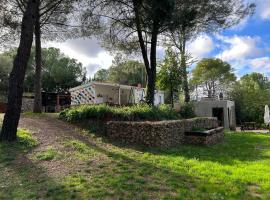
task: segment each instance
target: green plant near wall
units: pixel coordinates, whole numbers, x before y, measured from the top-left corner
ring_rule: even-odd
[[[130,106],[117,107],[113,107],[103,104],[99,105],[86,105],[65,110],[60,113],[59,118],[69,122],[78,122],[83,121],[89,119],[103,120],[134,121],[148,120],[152,121],[167,120],[171,120],[180,119],[180,115],[174,111],[170,109],[170,106],[162,105],[158,107],[153,107],[143,104],[136,105]]]

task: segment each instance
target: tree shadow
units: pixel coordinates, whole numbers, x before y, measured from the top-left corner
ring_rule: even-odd
[[[226,134],[224,142],[216,145],[210,146],[205,146],[185,145],[177,148],[167,149],[150,149],[149,151],[154,154],[175,156],[175,157],[179,156],[183,156],[186,158],[191,159],[195,158],[199,160],[206,161],[217,162],[221,164],[229,165],[233,165],[240,162],[250,162],[263,160],[270,159],[270,156],[266,154],[266,150],[270,148],[270,135],[246,134],[240,134]]]
[[[265,154],[265,149],[270,147],[270,135],[265,135],[253,133],[230,133],[226,134],[224,142],[222,143],[210,146],[194,145],[182,145],[178,147],[169,148],[165,148],[147,147],[137,144],[132,145],[120,143],[119,141],[111,140],[106,136],[105,128],[100,129],[100,124],[90,123],[84,122],[86,123],[76,124],[76,126],[80,127],[89,131],[89,133],[92,133],[101,138],[104,142],[112,144],[121,148],[128,148],[144,152],[147,152],[158,155],[165,155],[177,157],[181,156],[189,159],[193,159],[195,158],[204,161],[208,161],[217,162],[221,164],[232,165],[239,161],[246,162],[257,161],[266,159],[270,159],[270,156]]]
[[[109,158],[107,161],[96,160],[91,158],[85,163],[84,170],[69,177],[70,183],[65,185],[57,183],[49,177],[45,177],[45,182],[48,181],[48,185],[55,185],[46,191],[47,199],[117,199],[211,199],[224,199],[233,198],[252,199],[247,192],[250,183],[236,177],[230,180],[224,180],[220,177],[212,177],[210,181],[207,176],[202,176],[199,172],[193,171],[189,165],[184,163],[178,163],[180,166],[171,167],[168,162],[168,165],[162,164],[155,158],[152,162],[150,157],[144,157],[146,153],[158,156],[164,156],[169,162],[173,162],[172,157],[190,159],[196,158],[198,160],[216,162],[223,164],[234,164],[234,160],[249,161],[257,160],[255,154],[261,153],[263,158],[263,148],[269,145],[269,137],[266,135],[266,141],[255,135],[230,135],[226,136],[226,141],[222,144],[210,147],[186,146],[170,149],[147,148],[140,146],[130,146],[111,141],[105,136],[101,134],[95,135],[102,138],[102,143],[86,135],[79,134],[78,127],[69,125],[64,122],[53,119],[47,119],[56,126],[65,131],[66,138],[73,138],[82,142],[99,153]],[[246,153],[242,152],[244,148],[250,148]],[[31,162],[29,168],[35,167],[35,163],[31,167]],[[256,151],[253,150],[256,146]],[[38,192],[38,189],[33,190]]]
[[[30,159],[29,159],[27,155],[33,148],[19,142],[9,143],[5,143],[1,142],[0,145],[0,185],[0,199],[18,199],[22,200],[35,199],[70,199],[78,197],[76,193],[73,191],[66,190],[65,186],[61,184],[61,181],[56,181],[55,178],[50,177],[47,172],[44,168],[40,167]]]
[[[98,195],[107,194],[113,195],[116,193],[125,197],[139,199],[143,198],[144,194],[151,194],[153,199],[161,199],[161,194],[167,194],[168,199],[208,199],[232,197],[243,198],[251,198],[248,193],[250,182],[245,182],[239,178],[235,178],[229,181],[227,180],[224,182],[220,177],[213,177],[214,181],[208,181],[208,177],[200,176],[196,173],[192,174],[188,173],[189,167],[178,166],[174,169],[168,165],[160,165],[154,161],[153,162],[141,159],[136,159],[136,157],[148,153],[155,155],[168,156],[170,160],[173,157],[183,157],[186,159],[192,159],[196,158],[198,160],[215,162],[228,165],[234,165],[236,161],[250,161],[269,158],[270,157],[257,154],[263,154],[263,149],[258,148],[263,146],[268,145],[270,141],[270,137],[267,136],[268,141],[254,135],[228,135],[224,143],[210,147],[196,146],[184,146],[177,148],[168,149],[148,148],[141,146],[131,146],[111,141],[105,136],[98,134],[98,136],[102,136],[102,145],[98,144],[87,137],[79,134],[75,137],[97,151],[108,156],[112,160],[110,164],[101,165],[96,168],[91,168],[91,170],[96,170],[101,167],[99,178],[103,178],[103,182],[92,177],[97,186],[107,188],[108,190],[113,188],[113,193],[101,191],[95,198],[101,197]],[[124,151],[128,151],[137,152],[132,157]],[[243,148],[248,148],[248,152],[243,152]],[[243,140],[241,144],[239,143],[243,136]],[[115,150],[113,146],[117,146]]]

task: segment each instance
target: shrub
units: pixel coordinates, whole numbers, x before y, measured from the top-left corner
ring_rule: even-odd
[[[51,148],[50,148],[46,150],[38,153],[36,155],[36,159],[42,161],[48,161],[53,160],[56,156],[57,158],[58,153],[57,151]]]
[[[85,105],[64,110],[60,113],[59,117],[66,121],[73,122],[77,122],[89,119],[104,120],[132,121],[148,120],[152,121],[165,120],[169,120],[178,119],[179,117],[177,113],[169,108],[169,106],[163,105],[159,107],[151,107],[147,105],[142,104],[138,105],[118,107],[113,107],[103,104],[98,105]]]
[[[194,108],[194,104],[192,103],[185,103],[185,104],[181,106],[180,113],[181,116],[186,119],[189,118],[191,118],[196,117]]]

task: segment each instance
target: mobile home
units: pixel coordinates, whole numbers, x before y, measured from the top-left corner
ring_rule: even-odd
[[[73,88],[69,90],[71,95],[71,105],[76,106],[74,105],[95,104],[99,104],[106,103],[114,105],[128,105],[137,104],[145,101],[145,88],[131,86],[115,84],[107,83],[92,82]],[[160,91],[156,91],[155,96],[155,105],[164,104],[164,92]]]

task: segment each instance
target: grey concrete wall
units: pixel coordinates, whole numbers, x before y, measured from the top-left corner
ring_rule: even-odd
[[[233,101],[223,100],[215,100],[207,99],[203,99],[200,101],[195,103],[195,114],[200,117],[213,117],[213,108],[223,108],[224,114],[223,119],[224,117],[224,128],[227,129],[234,129],[236,126],[235,109],[235,105]],[[228,108],[229,110],[230,113],[228,113]],[[230,115],[230,120],[229,118]]]

